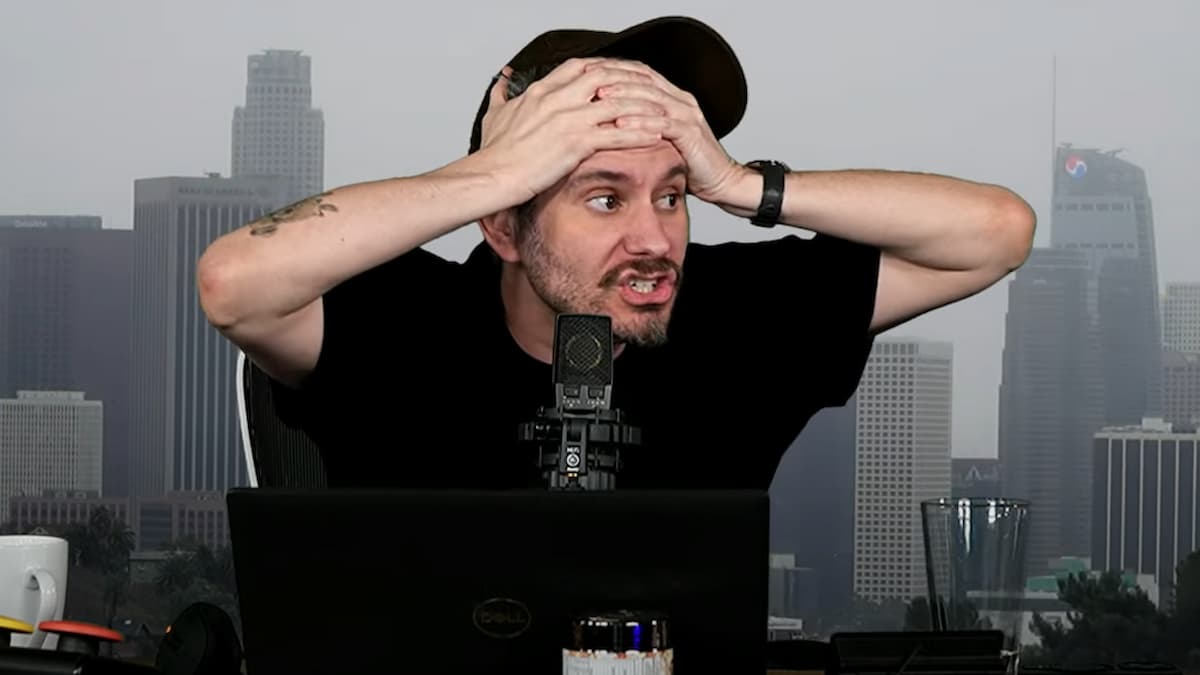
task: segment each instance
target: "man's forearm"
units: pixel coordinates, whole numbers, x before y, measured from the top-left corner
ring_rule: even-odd
[[[1019,244],[1027,233],[1005,231],[1015,223],[1032,222],[1032,211],[1022,199],[1003,187],[932,174],[874,170],[843,170],[839,171],[797,171],[787,175],[780,221],[786,224],[874,246],[911,263],[938,270],[970,270],[1018,266],[1025,254]],[[757,210],[762,193],[762,176],[748,169],[731,184],[721,206],[734,213],[748,217]],[[1019,243],[1014,246],[997,245],[1010,241]]]
[[[354,184],[328,191],[279,210],[214,240],[197,265],[197,279],[202,303],[211,322],[225,329],[239,322],[277,318],[300,310],[337,284],[479,218],[512,206],[508,193],[483,162],[475,162],[473,156],[426,174]]]

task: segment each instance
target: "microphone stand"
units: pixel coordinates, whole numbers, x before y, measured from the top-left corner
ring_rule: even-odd
[[[641,428],[624,422],[621,411],[596,407],[589,410],[574,410],[561,407],[540,408],[534,421],[522,424],[519,431],[520,442],[536,444],[538,469],[550,490],[615,490],[617,473],[623,468],[622,449],[640,446],[642,442]]]

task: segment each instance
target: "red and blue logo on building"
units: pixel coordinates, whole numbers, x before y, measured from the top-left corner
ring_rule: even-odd
[[[1068,174],[1077,179],[1084,177],[1087,172],[1087,166],[1085,161],[1078,155],[1071,155],[1066,160],[1064,167]]]

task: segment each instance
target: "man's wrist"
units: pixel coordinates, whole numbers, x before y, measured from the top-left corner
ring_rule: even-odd
[[[476,185],[489,193],[488,201],[494,205],[496,212],[523,204],[536,196],[529,188],[529,182],[501,155],[494,152],[489,148],[482,148],[439,170],[444,174],[456,176],[460,179],[469,178],[472,185]]]
[[[739,163],[731,180],[727,182],[728,188],[722,192],[715,204],[729,213],[742,217],[750,217],[756,213],[761,199],[763,188],[763,178],[762,174]]]

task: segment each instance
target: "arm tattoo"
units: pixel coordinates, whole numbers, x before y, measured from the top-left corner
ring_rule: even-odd
[[[337,207],[333,204],[324,202],[324,198],[333,194],[330,190],[318,195],[312,196],[279,209],[249,224],[249,229],[251,236],[269,236],[275,232],[282,223],[298,220],[314,216],[323,217],[325,211],[338,212]]]

